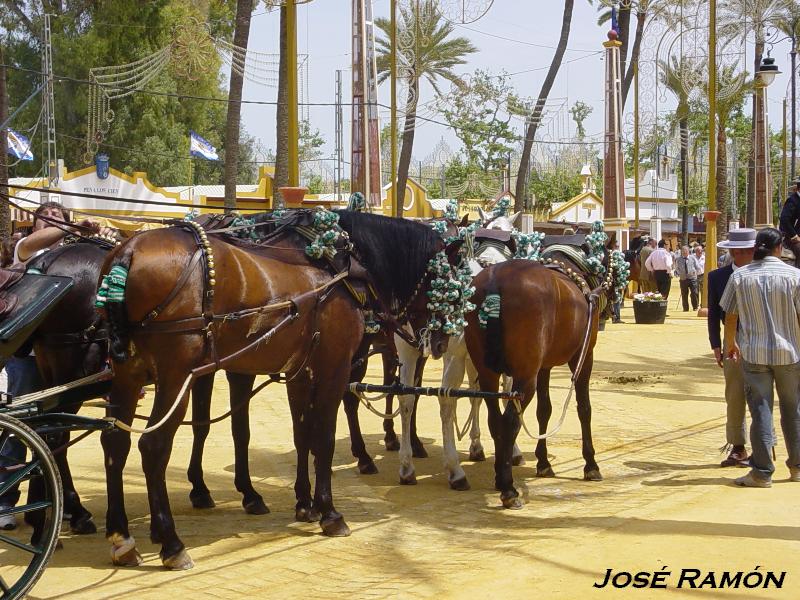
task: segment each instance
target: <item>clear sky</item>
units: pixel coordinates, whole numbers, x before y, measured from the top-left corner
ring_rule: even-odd
[[[503,70],[513,74],[512,79],[518,94],[531,97],[537,96],[559,37],[563,7],[559,0],[496,0],[489,12],[476,23],[456,27],[457,34],[469,38],[478,49],[461,69],[466,74],[479,68],[496,72]],[[298,8],[298,52],[310,54],[308,101],[333,104],[335,98],[335,70],[343,69],[345,157],[349,161],[351,0],[316,0]],[[574,132],[574,125],[566,111],[576,100],[583,100],[595,109],[586,122],[586,133],[591,137],[603,131],[603,53],[591,54],[601,49],[608,27],[597,26],[597,8],[585,0],[575,0],[569,51],[550,95],[554,106],[563,104],[560,118],[548,125],[542,133],[547,138],[567,137]],[[254,51],[278,53],[279,14],[261,9],[253,15],[249,45]],[[275,106],[243,106],[243,123],[248,132],[256,137],[265,148],[275,149]],[[769,89],[770,119],[776,129],[781,126],[781,100],[788,86],[789,44],[785,41],[776,45],[772,53],[783,73]],[[447,127],[424,122],[418,127],[414,156],[423,159],[443,136],[455,151],[459,144]],[[334,107],[312,107],[308,110],[312,126],[320,130],[328,143],[323,149],[327,157],[333,155]],[[246,82],[243,98],[253,100],[276,100],[276,90]],[[388,16],[389,0],[374,0],[375,16]],[[379,87],[379,103],[389,105],[389,83]],[[423,102],[432,98],[432,91],[423,84]],[[660,100],[662,108],[670,107],[671,98]],[[380,116],[388,123],[388,113]]]

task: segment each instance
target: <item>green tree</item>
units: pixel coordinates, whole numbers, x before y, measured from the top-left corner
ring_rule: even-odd
[[[44,7],[56,15],[51,19],[54,72],[60,77],[55,86],[55,113],[59,156],[73,170],[85,166],[83,158],[86,148],[88,75],[91,67],[126,64],[145,57],[173,42],[175,30],[195,20],[208,24],[212,35],[231,39],[235,0],[208,0],[202,3],[183,0],[156,0],[144,3],[115,0],[88,2],[81,0],[48,1]],[[209,60],[188,79],[185,65],[173,61],[141,91],[112,102],[114,118],[100,148],[110,156],[111,166],[125,172],[146,171],[153,182],[160,185],[173,185],[187,182],[189,174],[189,129],[197,131],[218,148],[223,159],[227,150],[225,140],[226,95],[219,78],[220,60],[214,51]],[[0,24],[7,33],[8,93],[12,111],[38,86],[41,65],[39,32],[42,26],[42,4],[38,1],[2,0],[7,10],[0,11]],[[239,147],[239,182],[253,181],[255,177],[251,137],[243,135]],[[223,162],[195,160],[195,180],[209,183],[223,183]],[[35,161],[22,163],[13,168],[13,175],[33,176],[42,171],[41,135],[32,136]],[[16,117],[12,127],[23,130],[36,124],[41,105],[36,99]],[[219,101],[193,99],[185,96],[213,97]]]
[[[584,122],[593,111],[593,108],[589,105],[582,101],[576,101],[570,110],[571,115],[576,124],[577,132],[577,136],[579,140],[583,140],[585,137],[585,131]]]
[[[476,70],[474,74],[460,85],[454,85],[449,95],[440,97],[438,104],[441,113],[463,145],[468,162],[476,164],[484,171],[496,171],[505,165],[506,157],[512,152],[519,137],[511,127],[512,115],[520,110],[521,102],[515,93],[508,74],[504,72],[495,75],[483,70]]]
[[[474,45],[464,37],[452,37],[456,26],[442,17],[434,0],[421,0],[411,6],[401,8],[397,26],[399,39],[415,39],[412,49],[398,51],[399,63],[404,64],[408,72],[408,94],[405,107],[405,118],[394,199],[396,214],[401,215],[414,142],[417,108],[421,79],[426,80],[437,95],[441,95],[439,82],[443,79],[455,84],[460,83],[460,78],[453,69],[466,62],[465,57],[477,51]],[[375,23],[382,33],[377,42],[377,66],[379,82],[385,81],[390,75],[391,46],[389,40],[391,31],[390,22],[387,18],[378,18]]]
[[[534,207],[537,212],[548,213],[552,210],[553,204],[560,202],[566,202],[582,192],[582,182],[578,173],[566,173],[562,168],[551,171],[533,173],[530,182],[530,192],[535,199]]]

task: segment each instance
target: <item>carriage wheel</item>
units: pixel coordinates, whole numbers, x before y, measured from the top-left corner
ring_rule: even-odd
[[[0,591],[2,600],[21,598],[32,588],[42,574],[58,542],[63,508],[63,490],[58,469],[48,446],[36,432],[18,419],[0,414],[0,461],[6,467],[0,467],[0,495],[20,483],[22,495],[16,506],[8,509],[0,509],[0,517],[13,514],[16,518],[24,514],[26,523],[36,523],[40,525],[41,532],[36,540],[31,539],[32,529],[19,522],[15,530],[9,531],[0,529]],[[8,454],[16,442],[20,442],[25,449],[25,456],[20,459],[18,453]],[[33,487],[37,497],[31,498],[27,494]]]

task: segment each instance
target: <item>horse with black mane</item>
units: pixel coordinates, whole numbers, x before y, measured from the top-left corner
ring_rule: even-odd
[[[313,258],[324,232],[312,243],[297,232],[314,230],[308,211],[297,211],[260,244],[235,243],[187,224],[137,235],[114,251],[105,266],[112,355],[115,374],[108,413],[121,428],[102,433],[108,489],[107,531],[115,564],[133,565],[141,560],[129,531],[124,504],[122,472],[130,449],[130,427],[140,387],[152,380],[157,385],[153,409],[139,444],[150,504],[152,541],[161,544],[161,558],[166,568],[190,568],[193,564],[176,532],[168,500],[165,473],[176,430],[186,410],[186,390],[195,378],[222,369],[244,375],[285,373],[297,453],[296,516],[303,521],[318,517],[324,533],[332,536],[349,535],[348,526],[332,504],[331,471],[337,411],[364,333],[363,304],[354,298],[374,291],[372,307],[385,322],[398,326],[408,321],[417,337],[432,317],[425,294],[434,276],[428,262],[435,259],[454,262],[459,243],[446,248],[442,240],[426,225],[367,214],[339,212],[339,223],[352,246],[352,254],[337,252],[335,275],[327,262]],[[312,499],[308,470],[309,451],[315,456],[316,488]],[[439,329],[430,342],[438,353],[445,351],[447,340]]]

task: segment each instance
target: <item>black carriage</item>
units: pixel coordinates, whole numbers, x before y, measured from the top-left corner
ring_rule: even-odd
[[[63,513],[63,490],[54,454],[65,448],[52,448],[48,441],[53,434],[68,431],[82,431],[86,434],[114,426],[108,421],[59,412],[58,408],[102,395],[106,391],[111,377],[110,370],[74,382],[18,397],[0,394],[0,495],[21,486],[23,494],[16,506],[0,509],[0,517],[10,515],[24,515],[25,522],[33,526],[34,536],[28,527],[10,531],[0,530],[0,596],[3,600],[23,597],[33,586],[42,574],[58,543]],[[0,269],[0,365],[4,365],[11,356],[28,354],[31,335],[72,286],[71,278],[25,273]]]

